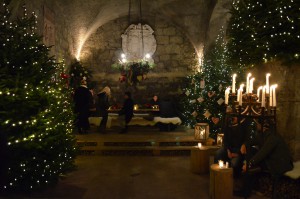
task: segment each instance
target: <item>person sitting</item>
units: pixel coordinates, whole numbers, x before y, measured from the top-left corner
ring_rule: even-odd
[[[244,145],[246,138],[246,134],[245,129],[241,130],[240,128],[244,128],[242,123],[240,127],[238,124],[238,118],[236,117],[231,117],[233,118],[228,118],[227,124],[224,130],[224,142],[223,140],[224,145],[219,149],[216,151],[214,159],[214,160],[216,164],[219,160],[223,160],[225,162],[229,162],[230,165],[233,169],[233,177],[235,178],[239,177],[242,169],[244,159],[244,155],[241,151]]]
[[[159,104],[159,100],[157,95],[154,95],[150,101],[151,106],[158,106]]]
[[[247,166],[247,161],[243,166],[243,171],[246,175],[249,170],[256,168],[254,167],[259,167],[263,170],[267,171],[275,178],[284,174],[284,173],[293,169],[293,161],[288,147],[281,135],[275,133],[275,129],[271,122],[265,122],[262,129],[261,124],[257,124],[257,132],[255,137],[248,144],[248,146],[257,145],[258,149],[255,155],[247,151],[250,157]],[[256,180],[255,176],[245,175],[244,180],[244,184],[243,188],[238,192],[244,196],[249,196],[254,185]]]
[[[97,94],[98,98],[97,107],[97,112],[102,118],[102,119],[99,126],[99,130],[101,133],[105,133],[107,121],[108,119],[109,99],[111,95],[111,91],[109,87],[107,86],[103,88],[101,92]]]
[[[120,133],[123,134],[123,133],[127,133],[128,129],[128,124],[131,120],[133,116],[134,104],[134,103],[131,97],[131,93],[129,92],[125,92],[124,97],[125,100],[124,101],[122,109],[118,112],[119,114],[119,116],[124,116],[119,118],[124,121],[121,121],[121,126],[122,124],[123,128]]]

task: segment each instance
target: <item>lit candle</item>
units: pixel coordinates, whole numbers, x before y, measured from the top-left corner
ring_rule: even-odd
[[[248,73],[247,78],[246,89],[246,93],[249,93],[250,79],[250,78],[252,74],[250,73]]]
[[[250,84],[249,93],[252,93],[253,91],[253,83],[255,79],[256,78],[253,78],[250,80]]]
[[[198,143],[198,147],[201,148],[202,147],[202,143]]]
[[[242,99],[243,93],[242,95],[242,90],[240,90],[239,101],[239,106],[242,106]]]
[[[238,89],[237,94],[237,102],[239,102],[240,90],[241,89]]]
[[[232,85],[232,93],[235,93],[236,91],[235,92],[236,88],[235,89],[236,81],[236,76],[238,75],[234,74],[233,74],[232,78],[233,76]]]
[[[269,94],[269,78],[271,74],[269,73],[267,73],[266,76],[266,93]]]
[[[225,104],[228,104],[229,95],[230,89],[231,88],[227,88],[225,91]]]
[[[273,86],[270,87],[270,92],[269,105],[271,108],[273,105]]]
[[[219,168],[223,168],[224,166],[224,162],[221,160],[219,160]]]
[[[257,101],[259,102],[260,94],[260,90],[262,90],[262,86],[260,86],[257,90],[257,99],[258,97]]]
[[[244,84],[241,84],[240,87],[240,89],[243,93],[243,90]]]
[[[277,85],[276,83],[273,87],[273,105],[275,108],[277,104],[276,99],[276,91]]]
[[[262,90],[262,96],[261,107],[265,107],[265,96],[266,86],[264,86]]]

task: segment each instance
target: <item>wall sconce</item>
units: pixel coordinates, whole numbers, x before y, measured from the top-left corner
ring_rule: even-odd
[[[209,124],[207,123],[197,123],[195,126],[195,140],[202,140],[202,141],[206,140],[209,136]]]

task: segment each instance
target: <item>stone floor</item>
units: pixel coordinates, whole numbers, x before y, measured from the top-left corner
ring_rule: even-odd
[[[22,197],[25,198],[56,198],[109,199],[197,199],[209,199],[209,175],[198,175],[190,172],[190,160],[188,156],[171,157],[169,156],[146,157],[136,156],[98,156],[92,155],[90,156],[79,156],[76,161],[77,170],[69,174],[59,182],[57,186],[42,193],[36,194],[30,197]],[[259,196],[254,193],[250,198],[253,199],[264,199],[265,197]],[[233,198],[237,199],[238,197]]]

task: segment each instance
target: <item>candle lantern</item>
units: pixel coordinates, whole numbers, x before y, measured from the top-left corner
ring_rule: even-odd
[[[202,140],[202,141],[206,140],[209,136],[209,124],[207,123],[197,123],[195,126],[195,139],[198,140]]]
[[[222,146],[223,144],[223,142],[224,134],[219,133],[217,136],[217,144],[218,146]]]
[[[134,110],[138,110],[139,107],[136,103],[134,106]]]

